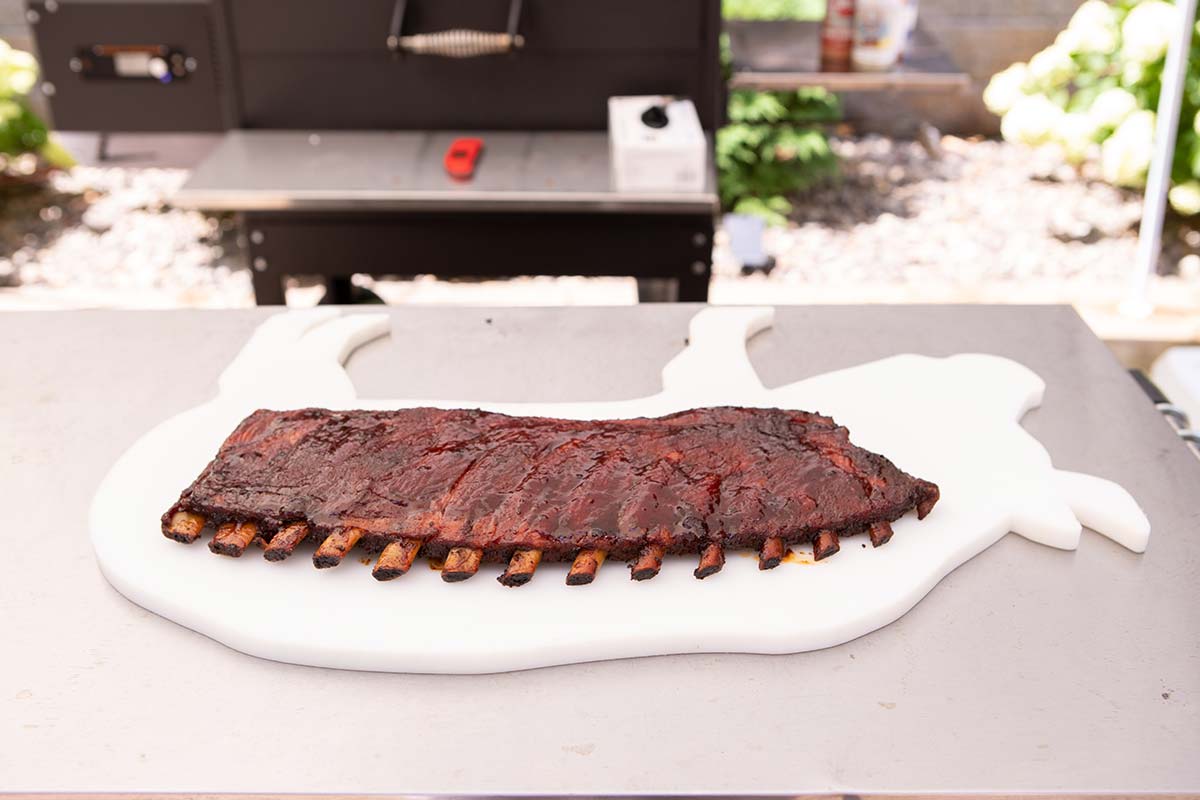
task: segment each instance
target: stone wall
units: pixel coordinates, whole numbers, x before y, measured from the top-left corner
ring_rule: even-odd
[[[31,51],[35,51],[31,33],[25,18],[25,0],[0,0],[0,38],[16,49]],[[44,97],[36,91],[31,94],[31,105],[36,113],[48,118],[48,111]]]
[[[913,95],[904,106],[943,130],[964,133],[994,133],[998,131],[998,120],[985,109],[979,96],[991,75],[1016,61],[1024,60],[1053,41],[1082,0],[920,0],[920,16],[923,25],[947,50],[959,66],[972,77],[972,86],[967,96],[961,98],[933,95]]]
[[[32,46],[28,27],[25,20],[24,0],[0,0],[0,38],[18,49],[29,50]]]

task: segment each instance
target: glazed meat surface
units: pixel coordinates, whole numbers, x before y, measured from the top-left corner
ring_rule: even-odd
[[[268,546],[279,532],[301,524],[320,539],[354,531],[353,542],[374,553],[402,540],[428,557],[441,558],[460,547],[478,554],[476,560],[509,560],[523,550],[549,561],[575,559],[582,551],[598,551],[612,558],[633,559],[646,553],[703,553],[707,547],[759,549],[814,540],[824,532],[834,537],[871,530],[873,540],[891,535],[880,527],[915,508],[922,518],[937,500],[937,486],[902,472],[887,459],[851,444],[847,430],[825,416],[799,411],[726,407],[698,409],[652,419],[581,421],[515,416],[471,410],[412,409],[396,411],[257,411],[237,426],[211,463],[162,518],[166,535],[189,542],[193,537],[171,535],[181,519],[236,530]]]

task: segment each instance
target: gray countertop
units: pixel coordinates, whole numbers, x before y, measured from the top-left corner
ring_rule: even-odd
[[[703,192],[620,192],[612,186],[608,135],[603,132],[435,132],[230,130],[171,200],[178,207],[234,211],[419,211],[424,210],[565,212],[716,213],[718,204],[711,164]],[[471,181],[456,181],[445,172],[442,158],[452,142],[461,136],[481,136],[485,146]]]
[[[0,791],[144,792],[787,793],[1200,793],[1200,465],[1071,309],[1052,307],[796,307],[779,309],[776,325],[750,342],[751,357],[768,386],[904,351],[938,355],[977,350],[1013,357],[1040,373],[1049,383],[1044,404],[1023,423],[1050,451],[1057,466],[1118,480],[1140,500],[1155,529],[1141,557],[1091,533],[1074,552],[1056,551],[1010,535],[950,575],[905,617],[880,631],[829,650],[789,656],[699,655],[636,659],[486,676],[430,676],[330,671],[251,658],[140,609],[110,588],[97,570],[85,528],[90,497],[111,463],[147,428],[213,395],[216,376],[267,311],[10,313],[0,316],[1,525],[8,547],[0,569]],[[617,399],[653,393],[660,368],[682,345],[693,306],[644,306],[602,309],[392,309],[394,335],[355,354],[349,371],[365,396],[470,396],[498,400]]]

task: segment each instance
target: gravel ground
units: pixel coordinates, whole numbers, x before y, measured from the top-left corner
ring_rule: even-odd
[[[5,202],[0,219],[0,284],[15,287],[0,291],[0,306],[5,295],[14,306],[22,295],[32,298],[34,305],[55,305],[56,296],[65,307],[91,306],[214,307],[251,305],[252,299],[250,275],[231,219],[171,208],[166,200],[188,177],[185,170],[78,167],[66,174],[55,174],[46,188],[10,189],[1,197]]]
[[[833,142],[841,162],[841,180],[806,193],[794,203],[793,226],[768,230],[763,245],[778,263],[770,279],[813,286],[900,283],[972,286],[983,282],[1076,280],[1082,285],[1126,281],[1134,255],[1141,208],[1141,193],[1120,190],[1059,165],[1051,152],[1034,151],[1000,142],[942,137],[939,157],[934,159],[920,143],[870,136]],[[1171,221],[1158,272],[1195,278],[1200,270],[1200,231]],[[740,269],[728,249],[717,253],[717,274],[734,276]]]
[[[712,299],[717,302],[967,301],[1010,297],[1025,303],[1113,297],[1124,290],[1134,256],[1140,197],[1057,167],[1048,155],[998,142],[943,137],[936,159],[919,143],[870,136],[834,142],[842,161],[842,179],[798,198],[790,227],[768,230],[763,242],[778,264],[772,274],[743,277],[724,233],[717,234]],[[166,200],[187,177],[183,170],[78,167],[40,189],[0,190],[0,308],[63,307],[233,307],[253,304],[250,276],[231,219],[171,208]],[[365,281],[391,302],[552,304],[634,302],[635,290],[629,279],[523,278],[505,282],[448,282],[425,277],[414,280]],[[1200,231],[1176,221],[1170,224],[1160,268],[1171,296],[1194,321],[1200,298]],[[301,278],[289,291],[289,303],[306,306],[319,300],[321,287]]]

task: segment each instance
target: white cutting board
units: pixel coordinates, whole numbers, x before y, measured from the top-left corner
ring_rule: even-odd
[[[105,577],[137,604],[246,653],[281,661],[340,668],[406,672],[483,673],[605,659],[687,652],[789,653],[828,647],[868,633],[902,616],[948,573],[1011,531],[1050,546],[1073,550],[1080,541],[1081,523],[1140,553],[1147,544],[1150,524],[1134,500],[1112,481],[1054,469],[1045,450],[1017,421],[1040,402],[1045,383],[1027,368],[1000,357],[972,354],[940,359],[904,354],[766,390],[745,355],[745,339],[772,323],[770,308],[709,308],[691,319],[689,346],[663,369],[663,392],[647,398],[607,403],[495,403],[359,398],[342,365],[356,346],[389,333],[386,315],[340,315],[335,308],[285,313],[263,324],[219,379],[219,397],[151,429],[117,461],[97,492],[89,518],[93,543]],[[448,585],[421,560],[409,574],[391,582],[377,583],[354,551],[338,569],[316,571],[308,544],[285,563],[268,563],[254,547],[238,560],[211,555],[202,541],[186,547],[160,535],[160,516],[203,468],[235,425],[255,408],[398,408],[422,405],[479,407],[505,413],[581,418],[651,416],[720,403],[804,409],[828,414],[850,429],[852,442],[890,457],[900,468],[941,485],[941,501],[923,522],[911,513],[894,525],[895,537],[881,548],[863,547],[866,536],[846,537],[838,554],[814,564],[806,547],[773,571],[760,572],[753,553],[731,552],[724,571],[701,582],[692,577],[695,558],[669,558],[656,579],[633,583],[624,564],[608,562],[591,586],[567,587],[566,564],[542,564],[531,584],[512,590],[496,583],[501,565],[486,565],[469,581]]]

